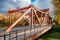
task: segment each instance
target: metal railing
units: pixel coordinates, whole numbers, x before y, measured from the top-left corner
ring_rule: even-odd
[[[26,40],[33,35],[37,34],[39,32],[38,29],[39,28],[41,27],[37,27],[31,28],[29,26],[28,30],[26,25],[23,30],[22,27],[20,29],[12,31],[8,33],[3,33],[0,37],[1,40]],[[29,32],[29,33],[28,34],[28,32]]]

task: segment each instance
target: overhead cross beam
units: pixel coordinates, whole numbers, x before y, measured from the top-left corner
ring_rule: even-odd
[[[31,6],[30,4],[28,7],[20,8],[18,8],[14,10],[8,11],[8,13],[13,13],[17,12],[21,10],[29,9]]]

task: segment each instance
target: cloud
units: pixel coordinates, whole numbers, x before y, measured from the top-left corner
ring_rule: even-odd
[[[0,13],[7,13],[7,12],[9,8],[14,9],[18,7],[24,7],[30,5],[32,0],[0,0]],[[53,8],[51,4],[49,2],[52,0],[33,0],[33,3],[32,4],[36,6],[36,7],[41,9],[50,8],[51,14],[49,14],[53,16],[54,15],[53,12]]]
[[[22,0],[21,3],[21,7],[23,7],[27,6],[31,4],[31,0]]]
[[[31,0],[0,0],[0,13],[6,13],[7,12],[9,8],[14,9],[18,7],[23,7],[27,6],[31,4]]]
[[[50,8],[50,14],[52,18],[54,16],[53,11],[53,7],[51,3],[50,4],[51,0],[35,0],[35,2],[31,3],[37,7],[37,8],[42,9]]]
[[[12,0],[15,2],[16,2],[16,0]]]
[[[50,4],[51,5],[48,0],[34,0],[36,1],[32,4],[35,5],[37,7],[42,9],[46,8],[50,8]]]

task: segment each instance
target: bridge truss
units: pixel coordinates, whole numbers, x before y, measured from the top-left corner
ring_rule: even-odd
[[[22,39],[23,37],[21,38],[21,40],[26,40],[26,35],[29,36],[30,40],[32,40],[40,35],[44,34],[46,32],[51,29],[51,26],[50,25],[52,23],[50,22],[50,18],[49,18],[50,17],[50,11],[49,8],[48,9],[41,10],[37,8],[34,5],[30,5],[28,7],[20,8],[19,7],[16,9],[15,10],[10,10],[8,11],[9,15],[11,15],[14,16],[15,19],[16,19],[14,23],[11,24],[5,30],[4,32],[5,32],[5,34],[4,34],[5,36],[4,36],[4,39],[6,39],[6,37],[5,37],[6,35],[5,35],[6,33],[9,33],[24,18],[28,20],[29,26],[28,26],[29,28],[22,27],[22,29],[25,28],[24,30],[19,30],[19,32],[16,31],[16,40],[18,39],[18,40],[20,40],[20,39],[17,38],[18,37],[18,35],[24,35],[24,39]],[[15,13],[17,13],[20,12],[20,14],[16,16]],[[10,40],[10,36],[12,36],[9,34],[9,40]],[[12,21],[9,18],[10,22]],[[38,34],[38,35],[35,35],[35,34]],[[22,31],[21,33],[20,31]],[[32,34],[33,36],[31,36]],[[15,36],[15,33],[14,36]],[[38,25],[36,26],[36,25]],[[33,34],[33,33],[35,33]],[[30,36],[29,35],[30,34]],[[33,38],[33,37],[35,37]],[[11,18],[11,17],[10,18]],[[42,32],[41,31],[42,31]],[[28,39],[27,40],[28,40]]]

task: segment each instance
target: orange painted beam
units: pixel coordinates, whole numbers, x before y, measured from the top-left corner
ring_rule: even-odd
[[[29,9],[31,6],[30,4],[30,6],[22,8],[17,9],[9,11],[8,12],[8,13],[12,13],[17,12],[21,10]]]
[[[9,32],[13,27],[15,27],[16,24],[28,13],[31,9],[30,7],[24,14],[20,17],[10,26],[5,30],[5,32]]]

